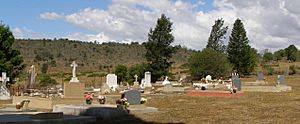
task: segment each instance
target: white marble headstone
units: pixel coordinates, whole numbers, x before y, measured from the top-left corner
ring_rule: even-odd
[[[151,80],[151,72],[147,71],[146,73],[145,71],[145,87],[152,87]]]
[[[110,88],[114,88],[114,89],[118,87],[117,80],[117,76],[114,74],[108,74],[106,77],[106,83]]]
[[[211,80],[212,82],[212,78],[211,75],[207,75],[205,79],[206,83],[210,82]]]

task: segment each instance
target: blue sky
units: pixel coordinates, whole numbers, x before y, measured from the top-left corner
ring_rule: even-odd
[[[16,38],[67,38],[76,40],[105,42],[109,41],[124,42],[145,42],[150,28],[155,26],[156,20],[164,13],[173,23],[173,34],[175,38],[174,44],[178,44],[193,49],[201,49],[205,47],[211,28],[216,19],[223,18],[226,26],[229,26],[228,35],[229,35],[234,21],[238,18],[242,19],[249,37],[251,46],[257,48],[258,50],[269,49],[273,50],[286,47],[291,44],[299,45],[300,38],[299,34],[300,26],[300,16],[299,1],[279,0],[184,0],[71,0],[7,0],[0,3],[0,19],[9,26]]]

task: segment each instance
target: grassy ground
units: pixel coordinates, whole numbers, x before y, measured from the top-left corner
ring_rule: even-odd
[[[179,95],[173,95],[166,97],[154,99],[150,99],[147,104],[147,106],[151,106],[159,108],[159,112],[153,113],[142,114],[134,115],[139,118],[145,122],[166,123],[196,123],[194,124],[203,123],[294,123],[300,123],[300,76],[288,76],[285,81],[288,85],[292,86],[292,91],[287,92],[273,93],[246,92],[244,97],[236,98],[207,97],[197,96],[188,96],[177,94]],[[272,80],[276,79],[276,76],[268,77],[267,78]],[[251,80],[250,78],[245,80]]]

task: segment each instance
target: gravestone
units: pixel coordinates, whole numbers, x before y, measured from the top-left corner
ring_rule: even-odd
[[[259,72],[257,75],[257,80],[259,81],[263,81],[264,80],[264,76],[262,72]]]
[[[79,81],[76,76],[76,67],[78,66],[74,60],[71,65],[72,69],[73,67],[72,72],[72,77],[70,81],[71,82],[75,82],[75,83],[79,82]]]
[[[278,75],[277,78],[277,85],[285,85],[284,80],[284,75]]]
[[[114,89],[113,90],[118,87],[117,80],[117,76],[114,74],[107,74],[106,79],[106,83],[109,87],[110,88]]]
[[[10,93],[8,88],[6,86],[7,81],[9,81],[9,77],[6,76],[6,72],[2,72],[2,77],[0,77],[0,82],[1,82],[0,86],[1,84],[0,89],[0,100],[5,100],[12,99],[10,97]]]
[[[144,86],[147,87],[152,87],[151,80],[151,72],[147,71],[146,73],[145,71],[145,76],[144,80],[145,78],[145,82]]]
[[[138,90],[128,90],[130,91],[126,91],[126,92],[122,94],[122,97],[126,98],[127,100],[130,104],[131,105],[136,105],[140,104],[141,100],[141,92]]]
[[[233,76],[232,77],[232,81],[233,85],[237,88],[238,91],[241,91],[241,81],[239,77],[237,76],[239,75],[235,75]]]
[[[134,85],[139,85],[138,79],[138,75],[134,75],[135,78]]]
[[[64,97],[67,98],[80,98],[84,96],[84,93],[85,87],[84,83],[80,83],[77,77],[76,76],[76,69],[77,65],[74,60],[71,65],[72,69],[72,79],[68,82],[64,83]]]
[[[30,68],[30,70],[28,72],[28,82],[26,87],[28,88],[26,89],[32,89],[34,84],[35,84],[35,80],[37,73],[36,75],[36,70],[33,64]]]

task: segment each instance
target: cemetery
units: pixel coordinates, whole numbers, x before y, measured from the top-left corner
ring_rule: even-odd
[[[0,124],[124,124],[180,124],[223,123],[227,124],[262,123],[300,123],[300,52],[297,47],[299,39],[296,35],[300,25],[295,23],[299,21],[297,13],[291,11],[290,2],[282,0],[276,3],[256,1],[245,3],[225,0],[201,1],[180,1],[118,1],[114,0],[102,1],[96,1],[85,3],[77,0],[73,3],[84,3],[69,10],[65,0],[57,4],[48,1],[49,5],[40,5],[32,7],[30,0],[23,3],[14,3],[14,7],[4,2],[2,8],[7,9],[0,18]],[[21,18],[17,14],[27,15],[24,21],[15,20]],[[8,26],[2,18],[10,21]],[[278,22],[283,16],[285,20]],[[261,10],[268,12],[261,14]],[[287,48],[280,48],[289,44]],[[14,8],[20,6],[20,10]],[[285,31],[287,26],[289,31]]]
[[[6,105],[0,109],[0,113],[21,114],[18,118],[23,118],[23,122],[28,122],[32,123],[37,119],[43,120],[43,118],[50,119],[57,119],[61,120],[52,122],[64,123],[67,121],[84,121],[88,119],[91,122],[96,119],[104,121],[116,118],[128,116],[130,114],[116,105],[115,101],[121,98],[126,98],[130,106],[128,109],[130,113],[138,116],[142,114],[153,113],[160,113],[160,109],[149,106],[146,101],[150,101],[170,97],[175,97],[184,95],[186,97],[199,97],[203,99],[207,98],[208,99],[216,97],[217,98],[230,98],[234,99],[247,97],[252,92],[286,92],[292,90],[291,86],[286,85],[284,75],[277,75],[277,82],[271,83],[277,85],[271,85],[264,79],[263,74],[259,73],[256,82],[242,82],[238,74],[232,74],[231,78],[227,79],[214,79],[208,74],[205,79],[190,84],[186,82],[170,81],[167,76],[161,81],[154,83],[151,82],[151,72],[145,72],[145,76],[139,84],[136,74],[134,84],[131,86],[122,86],[117,84],[117,76],[114,74],[108,74],[106,77],[106,81],[98,91],[97,95],[93,94],[95,99],[98,94],[97,100],[92,101],[91,105],[86,104],[85,101],[84,94],[93,95],[85,91],[85,86],[76,75],[76,64],[75,60],[71,65],[72,69],[72,79],[68,82],[64,83],[63,92],[56,91],[46,95],[41,92],[24,93],[20,96],[10,96],[10,92],[4,85],[7,80],[9,80],[5,73],[2,73],[1,82],[2,82],[1,89],[1,104]],[[31,90],[28,91],[40,91],[37,89],[33,89],[34,79],[32,79],[36,76],[34,66],[31,66],[29,76],[29,83],[25,86]],[[27,115],[22,116],[22,114],[29,114],[33,116],[31,118]],[[7,114],[4,118],[9,118]],[[38,114],[46,114],[44,115],[36,115]],[[99,102],[101,98],[102,103]],[[20,122],[11,120],[13,122]],[[147,103],[145,105],[141,103]]]

